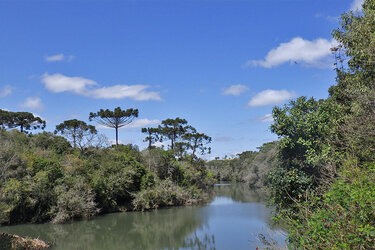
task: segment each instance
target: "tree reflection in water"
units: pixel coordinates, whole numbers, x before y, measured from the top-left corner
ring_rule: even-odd
[[[261,244],[257,243],[249,243],[255,234],[266,232],[263,230],[275,230],[266,225],[270,218],[270,210],[265,207],[263,195],[248,189],[245,184],[227,186],[215,186],[213,201],[205,206],[181,207],[175,207],[145,212],[132,212],[108,214],[88,220],[77,221],[61,225],[45,224],[30,224],[5,227],[0,227],[0,232],[4,232],[36,238],[55,243],[54,249],[88,249],[92,250],[103,249],[113,250],[122,249],[248,249]],[[286,237],[277,237],[282,240]],[[276,227],[276,231],[281,231]]]

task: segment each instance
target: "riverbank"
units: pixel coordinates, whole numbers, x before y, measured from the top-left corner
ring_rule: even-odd
[[[136,145],[123,145],[100,148],[96,147],[91,147],[82,152],[70,146],[65,138],[45,132],[33,135],[27,135],[14,130],[10,131],[0,130],[0,190],[0,224],[35,223],[51,222],[56,223],[63,223],[74,219],[87,218],[100,214],[127,210],[146,210],[169,206],[195,204],[204,200],[206,196],[205,192],[211,188],[214,182],[214,178],[204,165],[203,161],[199,159],[193,159],[189,156],[176,158],[174,151],[156,148],[140,151]]]
[[[0,249],[7,250],[20,250],[24,249],[31,250],[38,250],[50,248],[51,246],[50,244],[43,241],[39,239],[30,239],[21,237],[17,235],[14,235],[5,233],[1,233],[0,236]]]
[[[263,245],[254,237],[261,233],[267,236],[272,235],[283,247],[286,232],[276,225],[269,225],[273,210],[266,207],[266,202],[263,196],[243,184],[233,184],[235,185],[214,186],[212,190],[212,199],[209,203],[196,206],[190,206],[170,207],[142,212],[113,213],[95,217],[89,220],[82,220],[70,222],[63,224],[26,224],[0,227],[0,232],[4,232],[35,237],[54,243],[53,250],[73,249],[107,250],[133,249],[194,249],[241,249],[254,249]]]

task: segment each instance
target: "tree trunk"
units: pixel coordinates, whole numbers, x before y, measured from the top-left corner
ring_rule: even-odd
[[[76,147],[76,128],[74,128],[73,131],[73,143],[75,149]]]
[[[150,151],[152,144],[152,134],[153,133],[149,132],[149,144],[148,148]]]
[[[115,129],[116,131],[116,146],[118,146],[118,127],[117,125]]]

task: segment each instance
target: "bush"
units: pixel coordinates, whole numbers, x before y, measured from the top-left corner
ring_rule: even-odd
[[[8,224],[24,222],[40,222],[51,221],[55,223],[60,223],[77,218],[88,218],[100,212],[118,211],[128,209],[149,209],[164,206],[188,204],[200,200],[202,196],[202,190],[213,183],[212,177],[201,162],[187,163],[176,160],[172,151],[157,149],[141,154],[136,146],[130,145],[122,145],[118,147],[102,148],[96,148],[92,147],[83,154],[73,150],[64,138],[48,133],[43,133],[35,135],[26,135],[16,131],[8,131],[0,130],[0,224]]]
[[[52,207],[51,211],[54,215],[52,222],[55,223],[61,223],[76,218],[87,218],[92,216],[99,212],[99,208],[96,208],[96,203],[94,202],[95,196],[94,192],[89,186],[82,178],[73,179],[68,185],[68,183],[56,186],[54,189],[57,196],[57,200],[56,205]]]
[[[100,160],[99,165],[95,166],[91,173],[91,184],[96,194],[96,200],[99,206],[100,206],[105,210],[111,211],[118,210],[119,206],[124,206],[132,201],[132,193],[141,190],[142,178],[146,173],[146,170],[143,165],[130,156],[124,155],[114,151],[109,151],[105,158]]]
[[[146,210],[159,208],[159,207],[194,204],[201,200],[198,193],[194,192],[194,188],[187,190],[175,184],[172,180],[167,179],[162,181],[158,183],[151,189],[147,189],[140,192],[135,195],[135,198],[132,202],[133,208],[136,210]]]
[[[315,249],[375,249],[375,165],[371,165],[368,169],[353,168],[348,171],[344,171],[343,175],[335,182],[331,186],[329,191],[321,198],[315,198],[313,204],[304,204],[305,209],[302,209],[301,219],[293,221],[290,238],[292,245],[298,248]],[[303,212],[307,212],[304,216]]]

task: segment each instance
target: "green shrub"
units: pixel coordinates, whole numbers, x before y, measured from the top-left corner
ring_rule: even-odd
[[[58,198],[57,199],[56,205],[52,207],[51,211],[54,215],[52,221],[54,223],[61,223],[76,218],[87,218],[92,216],[99,212],[99,209],[96,208],[96,204],[94,201],[95,195],[93,191],[89,186],[82,178],[77,178],[72,180],[72,183],[68,183],[59,185],[54,188],[56,194]]]
[[[167,179],[162,181],[158,183],[152,188],[144,190],[136,194],[134,199],[132,202],[133,208],[136,210],[142,210],[142,211],[161,207],[170,206],[183,205],[197,203],[199,199],[196,193],[189,191],[175,184],[172,180]]]
[[[64,138],[48,133],[44,133],[33,135],[26,135],[17,131],[8,131],[0,130],[0,224],[8,224],[24,222],[40,222],[51,221],[55,223],[61,223],[76,218],[85,218],[93,216],[100,211],[104,212],[117,211],[125,209],[148,209],[162,206],[179,205],[194,203],[202,198],[202,190],[213,183],[212,176],[200,162],[185,162],[176,160],[173,151],[160,149],[155,149],[141,154],[136,146],[130,145],[120,145],[119,147],[101,148],[92,147],[83,154],[71,148]]]
[[[371,165],[368,169],[355,168],[345,171],[339,179],[331,185],[330,190],[321,198],[316,198],[312,204],[304,204],[305,209],[301,209],[302,213],[299,220],[294,220],[291,227],[291,231],[290,240],[293,246],[298,248],[313,249],[375,249],[375,165]],[[312,210],[307,208],[312,206]]]
[[[119,206],[123,206],[132,201],[132,193],[141,190],[142,177],[146,174],[146,170],[143,165],[138,162],[133,158],[113,151],[111,155],[111,160],[100,162],[91,173],[91,184],[96,194],[96,201],[100,207],[101,207],[105,210],[117,210]]]

